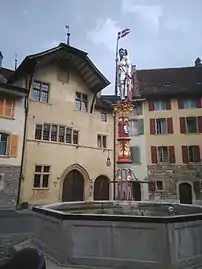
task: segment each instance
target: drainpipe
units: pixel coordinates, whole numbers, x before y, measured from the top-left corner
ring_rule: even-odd
[[[93,112],[94,104],[96,99],[97,93],[98,92],[96,92],[93,97],[93,98],[90,109],[90,113],[92,114]]]
[[[113,138],[113,160],[114,158],[113,163],[113,200],[117,199],[116,198],[115,195],[116,197],[116,181],[115,183],[116,177],[116,112],[114,109],[113,114],[113,125],[114,129]]]
[[[29,108],[28,105],[29,94],[31,89],[33,77],[35,71],[37,66],[38,66],[38,63],[37,63],[34,68],[30,77],[29,84],[26,76],[26,88],[28,91],[28,93],[25,99],[24,105],[25,113],[24,129],[23,136],[22,154],[21,161],[20,171],[18,187],[17,198],[16,205],[16,209],[18,209],[19,208],[20,198],[21,185],[22,181],[23,173],[23,167],[25,155],[26,138],[27,126],[27,121]]]

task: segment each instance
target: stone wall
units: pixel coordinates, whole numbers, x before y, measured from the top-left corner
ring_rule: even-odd
[[[18,187],[20,172],[20,167],[18,166],[10,166],[0,165],[0,174],[2,177],[2,179],[0,191],[0,207],[5,206],[15,206],[17,197]]]
[[[179,199],[178,194],[178,187],[179,183],[185,182],[189,182],[192,186],[195,193],[195,197],[196,199],[200,199],[202,198],[200,192],[200,190],[195,190],[194,186],[194,182],[201,182],[202,180],[202,165],[191,165],[193,164],[185,165],[176,165],[169,164],[165,165],[148,165],[148,171],[149,177],[147,178],[151,181],[163,180],[163,183],[164,195],[170,196],[167,198],[174,199]]]

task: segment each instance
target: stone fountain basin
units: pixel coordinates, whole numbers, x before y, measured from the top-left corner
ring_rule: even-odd
[[[199,268],[202,264],[202,207],[198,206],[177,204],[178,203],[138,202],[97,201],[99,202],[81,202],[59,203],[33,208],[35,224],[35,235],[33,239],[33,243],[40,248],[57,263],[63,266],[86,266],[89,268],[118,268],[123,269],[142,268],[146,269],[155,268]]]

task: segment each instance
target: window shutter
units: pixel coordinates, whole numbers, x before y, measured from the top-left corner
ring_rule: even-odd
[[[154,111],[154,101],[153,100],[149,100],[149,111]]]
[[[154,135],[155,133],[156,135],[155,121],[155,119],[150,118],[150,134]]]
[[[167,122],[168,134],[173,134],[173,122],[172,118],[167,118]]]
[[[18,135],[13,134],[11,135],[10,136],[10,147],[9,156],[16,157],[17,157],[18,145]]]
[[[155,164],[158,162],[157,155],[157,148],[155,146],[151,146],[151,159],[152,163],[156,163]]]
[[[154,192],[156,188],[155,183],[154,181],[150,181],[149,180],[148,185],[149,192]]]
[[[166,110],[171,110],[171,101],[172,100],[168,99],[166,101]]]
[[[178,109],[183,109],[184,108],[183,101],[182,99],[178,99]]]
[[[174,146],[169,146],[169,159],[170,163],[175,163],[176,162],[175,157],[175,150]]]
[[[198,125],[198,129],[199,133],[202,133],[202,116],[198,116],[200,117],[197,117]]]
[[[189,163],[188,148],[188,147],[183,145],[182,148],[182,159],[183,163]]]
[[[140,119],[138,123],[139,123],[139,135],[143,135],[144,133],[144,120],[142,119]]]
[[[3,116],[4,106],[4,100],[2,99],[0,99],[0,116]]]
[[[137,164],[141,163],[140,162],[140,148],[137,146],[133,146],[135,147],[131,147],[131,153],[132,163]]]
[[[197,144],[197,146],[194,146],[194,147],[195,161],[198,162],[202,161],[201,160],[200,155],[200,148]]]
[[[180,132],[183,134],[187,133],[186,132],[186,128],[185,117],[180,117]]]
[[[201,108],[201,103],[202,99],[200,98],[199,97],[196,101],[196,106],[197,108]]]
[[[8,117],[12,117],[13,115],[13,101],[11,100],[6,100],[5,107],[5,116]]]

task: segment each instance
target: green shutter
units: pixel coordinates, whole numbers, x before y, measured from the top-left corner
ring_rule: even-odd
[[[138,125],[139,129],[139,135],[143,135],[144,133],[144,120],[142,119],[140,119],[138,123],[139,127]]]
[[[133,147],[130,148],[131,152],[131,156],[132,162],[134,164],[140,164],[140,148],[137,146]]]

